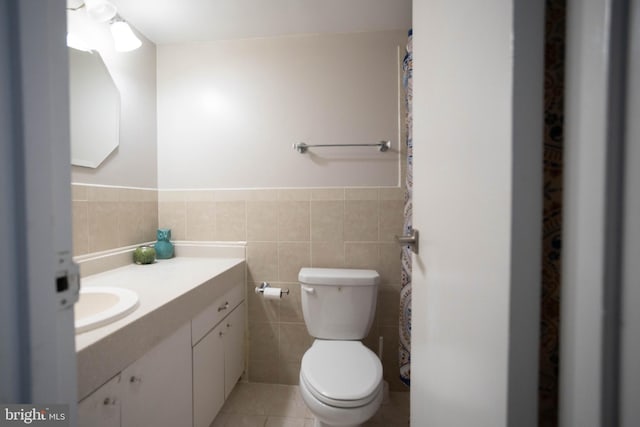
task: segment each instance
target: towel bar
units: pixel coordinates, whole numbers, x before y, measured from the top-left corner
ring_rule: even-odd
[[[293,148],[297,150],[301,154],[307,152],[308,148],[317,147],[358,147],[371,146],[378,147],[380,152],[385,152],[389,150],[391,146],[391,141],[380,141],[379,143],[363,144],[320,144],[310,145],[303,142],[293,144]]]

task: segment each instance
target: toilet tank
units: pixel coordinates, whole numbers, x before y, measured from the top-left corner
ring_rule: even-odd
[[[376,306],[379,275],[375,270],[342,269],[336,268],[302,268],[299,273],[299,277],[303,315],[309,334],[319,339],[350,340],[359,340],[367,336],[374,318]]]

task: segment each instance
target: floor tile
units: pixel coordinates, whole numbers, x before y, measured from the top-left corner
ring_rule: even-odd
[[[265,427],[313,427],[313,420],[305,418],[279,417],[268,417]]]
[[[267,421],[267,416],[224,413],[220,413],[213,422],[210,427],[264,427]]]
[[[236,385],[211,427],[313,427],[313,418],[301,397],[298,386],[275,384],[241,382]],[[408,392],[391,392],[388,399],[374,416],[364,424],[364,426],[405,427],[409,426],[410,412],[410,397]]]

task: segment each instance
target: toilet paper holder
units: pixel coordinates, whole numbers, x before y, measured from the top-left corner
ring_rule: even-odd
[[[263,282],[258,286],[256,286],[255,291],[256,294],[263,294],[265,289],[271,287],[271,285],[267,282]],[[288,288],[285,288],[281,289],[281,295],[289,295],[289,290]]]

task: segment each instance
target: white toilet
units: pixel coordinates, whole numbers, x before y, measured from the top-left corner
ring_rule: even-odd
[[[300,389],[303,399],[315,418],[315,427],[338,426],[358,426],[373,416],[380,407],[383,397],[382,365],[376,354],[360,342],[368,333],[374,318],[379,278],[377,271],[368,270],[313,268],[302,268],[299,273],[303,314],[308,331],[316,340],[303,356],[300,373]]]

